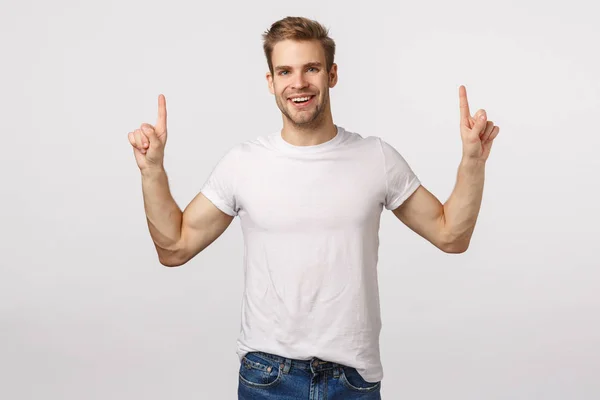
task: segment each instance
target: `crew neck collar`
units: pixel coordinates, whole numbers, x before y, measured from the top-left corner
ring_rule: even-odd
[[[336,135],[331,139],[327,141],[320,144],[315,145],[301,146],[294,145],[284,140],[281,134],[281,131],[277,132],[273,135],[275,144],[278,149],[291,153],[303,154],[310,153],[320,152],[331,148],[336,146],[341,140],[345,129],[339,126],[335,125],[337,130]]]

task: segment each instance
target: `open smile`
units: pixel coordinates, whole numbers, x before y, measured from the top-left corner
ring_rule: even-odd
[[[311,96],[300,97],[302,98],[295,98],[300,101],[295,101],[292,99],[288,99],[288,102],[292,103],[295,108],[305,108],[312,104],[313,100],[315,96],[313,95],[309,95]]]

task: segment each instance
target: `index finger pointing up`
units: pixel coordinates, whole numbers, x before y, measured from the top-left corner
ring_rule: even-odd
[[[461,120],[464,120],[469,118],[470,116],[470,112],[467,98],[466,89],[464,85],[459,86],[459,94],[460,112]]]
[[[158,117],[156,125],[155,129],[156,128],[159,132],[163,132],[166,131],[167,121],[166,100],[164,96],[165,95],[160,94],[158,100]]]

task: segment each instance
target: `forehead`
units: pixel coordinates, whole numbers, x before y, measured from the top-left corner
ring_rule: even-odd
[[[309,62],[321,62],[324,66],[325,62],[325,56],[323,48],[319,41],[315,40],[305,40],[301,41],[289,40],[290,39],[277,42],[273,48],[272,57],[272,62],[274,67],[280,65],[297,66],[301,66]]]

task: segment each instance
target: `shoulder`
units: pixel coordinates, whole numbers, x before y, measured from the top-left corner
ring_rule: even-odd
[[[398,146],[396,146],[389,141],[379,137],[378,138],[379,145],[383,156],[386,161],[390,161],[399,160],[404,162],[405,160],[403,149]]]
[[[240,143],[237,147],[239,152],[248,154],[251,153],[262,153],[260,152],[275,150],[276,148],[276,136],[280,132],[273,132],[269,133],[266,133],[244,141]]]
[[[378,150],[380,147],[380,137],[372,135],[362,134],[340,127],[340,132],[341,130],[343,136],[339,144],[344,146],[361,147],[365,147]]]
[[[225,150],[225,156],[232,158],[239,158],[249,154],[255,153],[261,150],[267,149],[272,146],[273,138],[273,134],[268,134],[260,136],[254,138],[245,140],[236,144],[232,145]]]
[[[348,143],[360,143],[365,145],[388,149],[393,149],[394,147],[387,141],[377,134],[372,132],[368,132],[361,134],[342,128],[345,136],[344,140]]]

